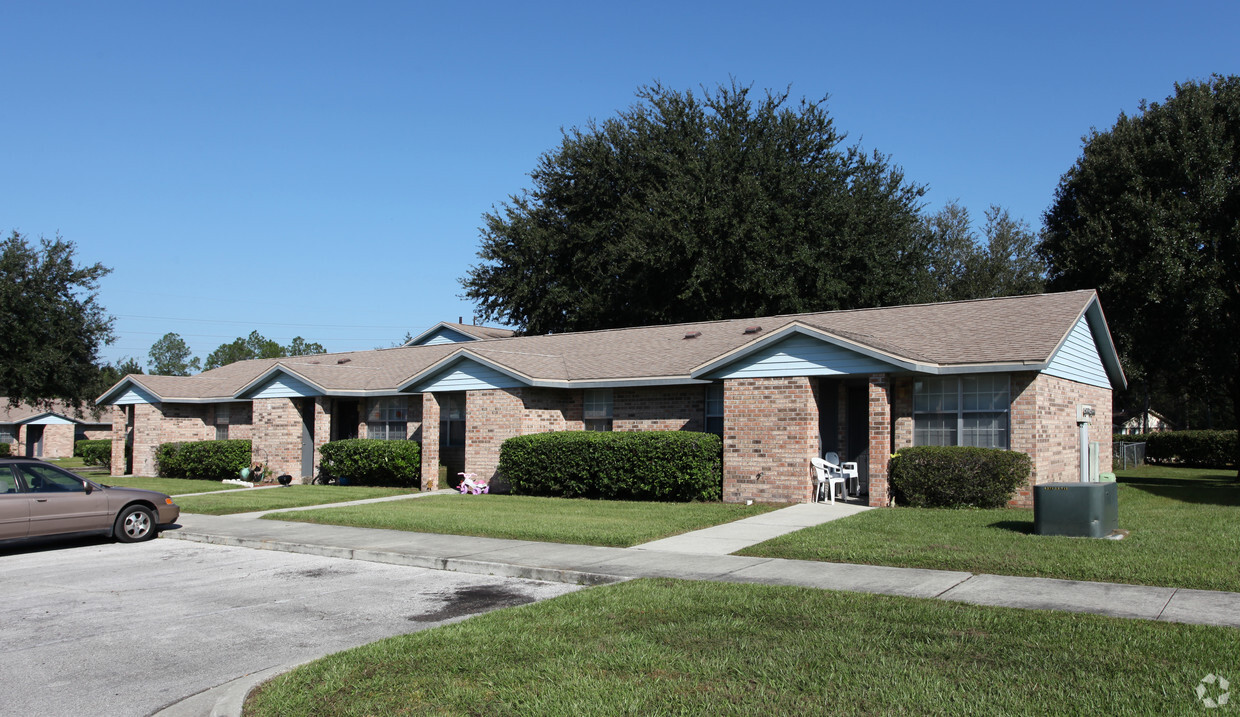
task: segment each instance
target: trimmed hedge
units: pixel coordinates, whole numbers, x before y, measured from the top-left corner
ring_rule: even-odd
[[[396,441],[369,439],[345,439],[326,443],[321,448],[321,471],[326,476],[346,480],[352,485],[407,487],[419,487],[421,482],[420,465],[420,443],[413,441]]]
[[[77,440],[74,445],[74,456],[82,457],[84,465],[110,467],[111,463],[112,443],[111,439]]]
[[[897,504],[913,507],[965,507],[994,508],[1003,507],[1020,487],[1027,484],[1031,473],[1031,460],[1027,454],[1006,450],[969,447],[918,446],[901,449],[892,458],[889,465],[889,479]]]
[[[228,478],[237,478],[241,470],[250,466],[251,440],[205,440],[201,441],[166,443],[159,446],[156,457],[160,477],[222,480]]]
[[[1207,468],[1232,468],[1236,466],[1237,430],[1193,430],[1189,431],[1164,431],[1133,435],[1114,435],[1114,441],[1130,443],[1145,442],[1145,457],[1148,462]]]
[[[0,457],[9,456],[11,451],[10,444],[6,442],[0,442]]]
[[[572,431],[536,434],[509,438],[502,444],[498,472],[510,482],[514,494],[625,500],[666,501],[719,501],[722,496],[722,440],[715,434],[680,431],[605,432]]]

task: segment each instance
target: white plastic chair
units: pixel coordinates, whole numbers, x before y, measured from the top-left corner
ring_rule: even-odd
[[[856,495],[860,493],[859,469],[856,462],[841,462],[837,453],[833,452],[828,452],[824,454],[825,462],[844,476],[846,480],[845,487],[846,494]]]
[[[821,458],[811,458],[811,462],[815,470],[817,482],[815,496],[815,502],[819,502],[819,496],[825,488],[831,504],[835,503],[835,486],[839,485],[843,490],[845,483],[845,478],[838,466],[833,466]]]

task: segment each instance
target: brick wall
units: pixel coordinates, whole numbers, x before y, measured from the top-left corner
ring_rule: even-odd
[[[1092,405],[1096,412],[1088,431],[1088,442],[1099,441],[1099,472],[1110,472],[1112,468],[1112,391],[1042,374],[1031,382],[1035,392],[1037,422],[1034,431],[1035,455],[1032,481],[1034,485],[1051,482],[1074,481],[1080,480],[1080,445],[1079,430],[1076,420],[1076,407],[1080,404]],[[1023,507],[1032,507],[1032,494],[1023,492],[1014,503]]]
[[[523,388],[469,391],[466,400],[466,425],[465,470],[477,474],[479,478],[489,481],[495,480],[502,442],[511,436],[522,435],[526,412],[522,394]]]
[[[421,413],[422,419],[421,430],[422,434],[421,455],[422,490],[427,491],[436,490],[440,487],[438,482],[439,450],[439,404],[434,395],[426,392],[422,397],[422,408]]]
[[[703,431],[705,426],[705,386],[681,386],[620,388],[613,390],[613,431],[678,430]]]
[[[42,454],[44,458],[60,458],[71,457],[73,453],[74,440],[76,428],[76,424],[49,424],[43,426],[43,450]]]
[[[869,449],[868,456],[869,506],[886,506],[889,500],[887,476],[887,466],[893,446],[893,418],[890,379],[886,374],[874,374],[869,376]]]
[[[553,389],[531,388],[521,388],[521,395],[524,405],[521,430],[522,435],[555,431],[584,431],[583,410],[584,391]]]
[[[724,501],[729,502],[752,500],[763,502],[806,502],[812,498],[814,482],[810,458],[818,451],[818,413],[812,381],[806,377],[732,379],[724,381]]]
[[[297,402],[305,399],[281,398],[263,398],[253,400],[253,423],[252,427],[253,461],[267,463],[270,476],[286,475],[301,476],[302,419]]]

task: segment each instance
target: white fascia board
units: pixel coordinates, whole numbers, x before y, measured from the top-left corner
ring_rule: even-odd
[[[535,386],[534,380],[527,376],[465,349],[459,349],[397,385],[396,390],[403,393],[421,393],[410,388],[461,362],[468,360],[487,367],[527,385]]]
[[[276,364],[245,385],[233,394],[232,398],[222,400],[252,400],[246,394],[259,388],[278,374],[284,374],[296,379],[312,387],[322,395],[327,395],[327,391],[320,385],[297,372],[280,363]],[[221,399],[209,399],[201,402],[220,402]]]
[[[756,339],[693,369],[690,373],[691,377],[696,378],[712,373],[726,366],[741,360],[765,348],[771,344],[797,334],[808,336],[873,359],[889,363],[909,371],[925,373],[936,366],[929,364],[924,364],[891,354],[873,349],[822,330],[797,322],[793,322],[770,334]]]

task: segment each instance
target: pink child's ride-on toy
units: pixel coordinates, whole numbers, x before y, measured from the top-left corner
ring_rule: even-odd
[[[489,486],[485,481],[475,480],[477,474],[464,472],[457,474],[463,477],[463,479],[459,486],[459,490],[463,494],[471,493],[475,495],[485,493],[489,493]]]

